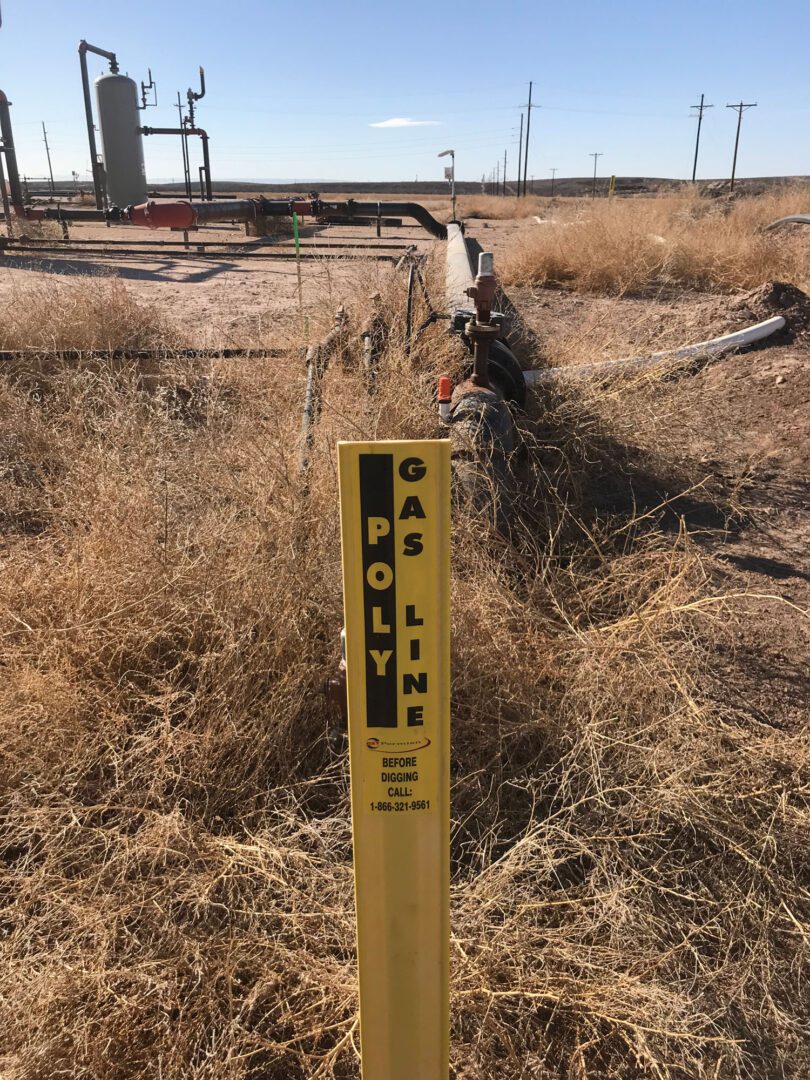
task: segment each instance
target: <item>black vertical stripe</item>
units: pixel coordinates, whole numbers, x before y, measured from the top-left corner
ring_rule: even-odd
[[[364,591],[364,612],[366,663],[366,699],[367,727],[372,728],[397,728],[396,607],[396,588],[394,579],[387,589],[377,589],[369,584],[368,571],[376,563],[384,563],[395,573],[394,489],[393,454],[359,454],[359,465]],[[369,543],[368,519],[372,517],[384,518],[390,525],[387,535],[379,537],[375,543]],[[383,676],[378,675],[376,663],[369,650],[393,651]],[[380,622],[390,628],[390,633],[380,634],[373,631],[373,607],[380,608]]]

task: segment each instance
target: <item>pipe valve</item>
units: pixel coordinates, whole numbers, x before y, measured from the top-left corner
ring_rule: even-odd
[[[496,289],[496,280],[494,272],[494,258],[492,253],[482,252],[479,255],[478,272],[473,286],[465,290],[466,294],[474,301],[476,312],[476,322],[486,325],[489,325]]]
[[[496,289],[493,254],[486,252],[479,253],[478,272],[473,285],[464,291],[473,300],[475,307],[475,318],[466,324],[466,332],[473,344],[473,372],[471,381],[480,387],[489,388],[488,368],[491,343],[500,336],[500,327],[492,322],[491,318]]]

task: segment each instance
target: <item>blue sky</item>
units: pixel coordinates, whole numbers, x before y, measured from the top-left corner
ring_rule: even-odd
[[[209,131],[214,179],[355,180],[440,179],[445,161],[436,160],[438,151],[455,148],[458,179],[478,179],[508,152],[508,176],[515,174],[520,105],[526,102],[528,80],[535,83],[529,175],[590,175],[593,151],[600,151],[599,175],[690,176],[696,123],[688,109],[703,93],[713,106],[704,119],[699,176],[728,176],[737,115],[725,105],[742,99],[759,105],[744,115],[738,175],[810,174],[810,0],[786,0],[777,6],[758,0],[632,0],[557,2],[378,3],[311,0],[301,5],[254,3],[87,0],[1,0],[0,85],[10,97],[21,172],[42,176],[46,168],[40,121],[46,121],[56,176],[87,172],[89,163],[76,47],[80,38],[117,52],[122,69],[140,81],[150,66],[158,85],[160,107],[147,111],[145,123],[162,127],[176,124],[176,92],[196,83],[198,64],[205,65],[209,93],[199,106],[198,123]],[[180,178],[179,143],[157,137],[146,140],[147,173],[152,181]],[[396,118],[433,123],[420,126],[370,126]],[[102,73],[103,60],[91,59],[91,74]]]

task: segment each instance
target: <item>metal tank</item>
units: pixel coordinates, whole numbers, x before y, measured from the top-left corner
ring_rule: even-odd
[[[96,79],[95,84],[107,195],[110,203],[122,207],[145,202],[147,191],[142,136],[140,130],[141,122],[136,83],[128,77],[118,74],[105,74]]]

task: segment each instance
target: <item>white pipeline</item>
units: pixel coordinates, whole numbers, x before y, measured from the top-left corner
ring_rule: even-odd
[[[627,368],[634,369],[649,367],[664,362],[717,356],[730,350],[745,347],[769,336],[785,327],[787,321],[781,316],[776,316],[743,330],[695,344],[659,352],[646,357],[631,357],[586,364],[525,371],[524,378],[528,386],[542,385],[563,377],[571,376],[579,378],[606,373],[611,375],[620,374]]]
[[[810,225],[810,215],[806,214],[799,214],[795,215],[790,215],[776,220],[765,227],[765,231],[769,231],[781,226],[781,225],[793,223]]]
[[[446,270],[446,288],[449,311],[471,309],[472,302],[466,291],[473,286],[475,275],[470,260],[463,232],[459,225],[451,222],[447,227]]]

